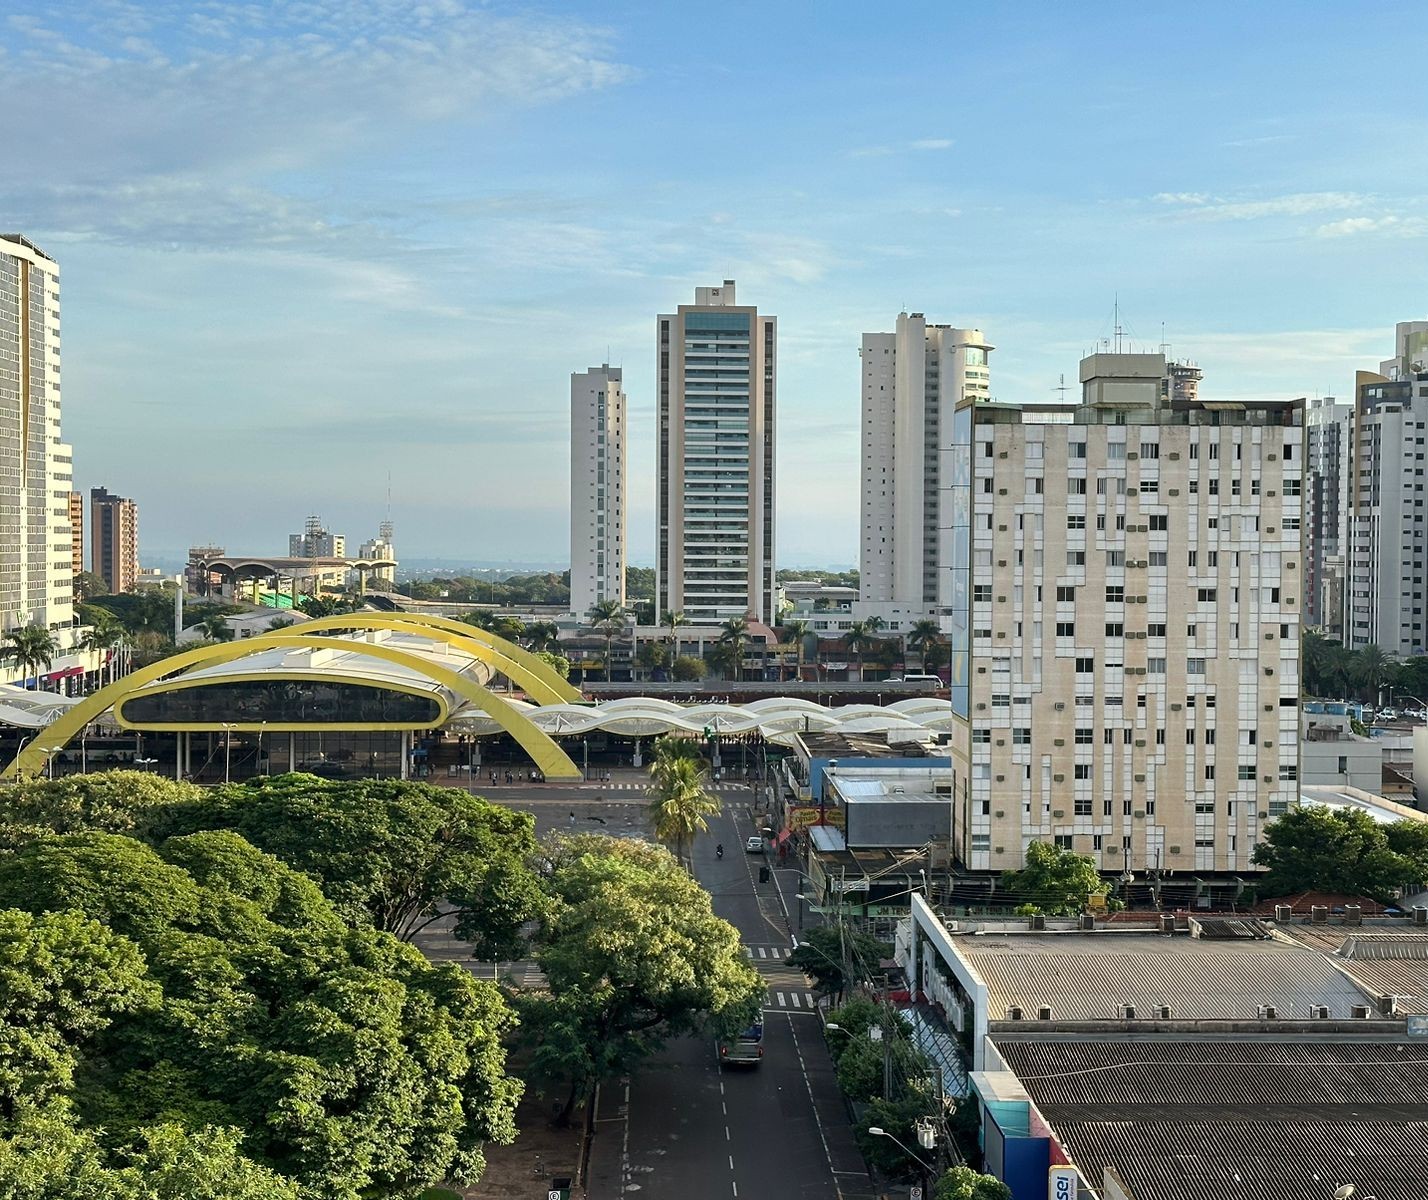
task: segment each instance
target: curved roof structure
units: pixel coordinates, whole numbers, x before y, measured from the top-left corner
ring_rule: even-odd
[[[800,698],[769,698],[742,705],[712,703],[684,705],[653,697],[621,698],[593,706],[539,657],[484,630],[444,618],[421,614],[360,612],[310,621],[300,626],[183,652],[138,670],[81,700],[11,688],[0,691],[0,721],[46,731],[30,740],[0,778],[39,772],[49,756],[110,709],[120,726],[147,731],[302,731],[415,730],[444,727],[478,736],[509,732],[550,780],[580,778],[579,772],[557,741],[598,731],[636,739],[674,732],[698,734],[709,728],[727,737],[752,733],[785,746],[803,731],[904,734],[911,741],[951,729],[953,717],[945,699],[912,697],[884,707],[862,704],[831,708]],[[514,681],[529,698],[518,700],[489,691],[487,685],[497,673]]]

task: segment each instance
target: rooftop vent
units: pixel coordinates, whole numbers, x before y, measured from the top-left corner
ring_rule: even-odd
[[[1412,911],[1412,920],[1414,925],[1419,926],[1428,926],[1428,907],[1422,906],[1415,906]]]
[[[1282,923],[1289,923],[1292,919],[1293,911],[1291,905],[1275,905],[1275,921]]]
[[[1161,933],[1167,935],[1174,934],[1176,928],[1174,914],[1162,913],[1159,917],[1159,928]]]
[[[1268,1020],[1272,1020],[1277,1019],[1278,1014],[1276,1006],[1270,1005],[1261,1005],[1258,1009],[1258,1014],[1261,1019]]]
[[[1086,913],[1080,915],[1078,919],[1078,927],[1080,931],[1087,932],[1094,932],[1096,925],[1094,914]]]
[[[1053,1019],[1053,1009],[1049,1006],[1041,1006],[1038,1011],[1040,1021],[1048,1022]]]
[[[1012,1005],[1007,1007],[1006,1014],[1006,1019],[1010,1021],[1019,1021],[1023,1019],[1023,1010],[1021,1006]]]
[[[1351,1009],[1351,1016],[1355,1019],[1367,1019],[1370,1015],[1371,1010],[1369,1006],[1365,1005],[1354,1005]]]
[[[1171,1018],[1171,1007],[1163,1004],[1156,1007],[1156,1016],[1158,1019],[1167,1020]]]
[[[1395,995],[1385,995],[1378,998],[1378,1009],[1382,1015],[1391,1017],[1397,1014],[1397,1010],[1396,1002],[1397,998]]]
[[[1345,905],[1344,912],[1344,924],[1356,926],[1362,924],[1362,913],[1361,906],[1357,905]]]
[[[1330,1009],[1326,1006],[1320,1005],[1318,1006],[1313,1006],[1311,1010],[1312,1016],[1316,1019],[1328,1019],[1330,1015]]]
[[[1120,1017],[1125,1020],[1133,1020],[1136,1016],[1136,1007],[1132,1004],[1122,1004],[1119,1007]]]
[[[1311,924],[1323,925],[1328,923],[1329,911],[1328,907],[1323,905],[1315,905],[1311,907]]]
[[[1034,931],[1044,931],[1046,928],[1046,919],[1044,914],[1035,914],[1030,917],[1030,928]]]

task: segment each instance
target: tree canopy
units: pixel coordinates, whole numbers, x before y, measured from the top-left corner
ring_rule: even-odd
[[[1395,897],[1405,884],[1422,878],[1428,865],[1428,836],[1417,823],[1399,822],[1404,828],[1380,825],[1360,809],[1332,809],[1319,805],[1306,805],[1290,809],[1266,827],[1263,840],[1254,848],[1252,860],[1270,870],[1259,890],[1265,896],[1286,896],[1308,891],[1321,891],[1388,901]]]
[[[870,977],[880,960],[892,955],[892,947],[861,931],[830,926],[821,926],[809,930],[801,943],[789,956],[789,962],[814,980],[814,990],[819,995],[842,995],[850,984]]]
[[[332,781],[305,774],[287,774],[197,791],[197,797],[184,797],[165,814],[163,832],[189,832],[201,829],[233,829],[256,846],[316,879],[329,899],[348,922],[367,922],[406,941],[443,913],[456,913],[456,935],[471,943],[476,958],[512,958],[522,953],[522,926],[539,915],[544,901],[540,878],[532,866],[537,851],[533,816],[489,803],[462,790],[394,780]]]
[[[1016,902],[1026,909],[1053,915],[1074,915],[1085,910],[1090,895],[1105,893],[1106,887],[1092,857],[1045,842],[1033,842],[1028,845],[1023,870],[1004,872],[1000,885],[1003,900]]]
[[[600,1080],[627,1070],[653,1052],[668,1037],[708,1026],[722,1032],[744,1027],[755,1019],[765,991],[763,980],[744,957],[736,929],[713,914],[710,896],[660,847],[597,835],[557,838],[549,848],[548,888],[555,902],[541,930],[538,960],[550,983],[550,993],[526,998],[521,1009],[527,1039],[534,1045],[533,1069],[542,1082],[569,1086],[565,1113]]]
[[[938,1178],[933,1189],[933,1200],[1011,1200],[1012,1192],[1006,1184],[992,1176],[980,1173],[965,1165],[959,1164],[949,1169]]]
[[[431,966],[415,949],[371,928],[347,925],[312,880],[230,832],[219,830],[172,837],[152,847],[122,835],[93,831],[32,838],[0,861],[0,928],[0,999],[5,1015],[0,1074],[0,1183],[5,1195],[231,1196],[412,1197],[434,1181],[474,1179],[483,1167],[483,1143],[510,1140],[520,1084],[506,1075],[502,1039],[513,1017],[497,989],[454,966]],[[90,1178],[114,1190],[55,1191],[24,1149],[42,1141],[70,1160],[65,1178]]]

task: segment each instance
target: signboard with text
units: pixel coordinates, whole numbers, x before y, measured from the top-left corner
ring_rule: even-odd
[[[1049,1166],[1049,1181],[1048,1200],[1076,1200],[1077,1196],[1079,1172],[1074,1166],[1059,1164]]]

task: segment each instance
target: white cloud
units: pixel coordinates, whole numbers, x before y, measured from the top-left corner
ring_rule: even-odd
[[[1300,216],[1362,207],[1372,202],[1372,198],[1349,192],[1326,191],[1322,192],[1298,193],[1252,200],[1233,200],[1196,193],[1160,193],[1153,198],[1159,203],[1180,206],[1176,215],[1188,218],[1223,221],[1254,220],[1286,216]]]
[[[936,138],[923,138],[907,142],[889,143],[856,148],[848,152],[848,156],[854,158],[883,157],[910,152],[942,151],[951,148],[955,143],[952,139]]]
[[[930,138],[915,140],[909,144],[909,149],[921,151],[937,151],[951,148],[954,144],[953,139]]]
[[[1156,194],[1153,198],[1156,202],[1167,204],[1184,205],[1201,205],[1207,203],[1210,198],[1207,193],[1184,192],[1164,192]]]
[[[1421,237],[1428,233],[1428,219],[1417,217],[1402,217],[1390,214],[1378,217],[1351,217],[1321,225],[1314,230],[1316,237],[1333,238],[1376,233],[1400,237]]]

